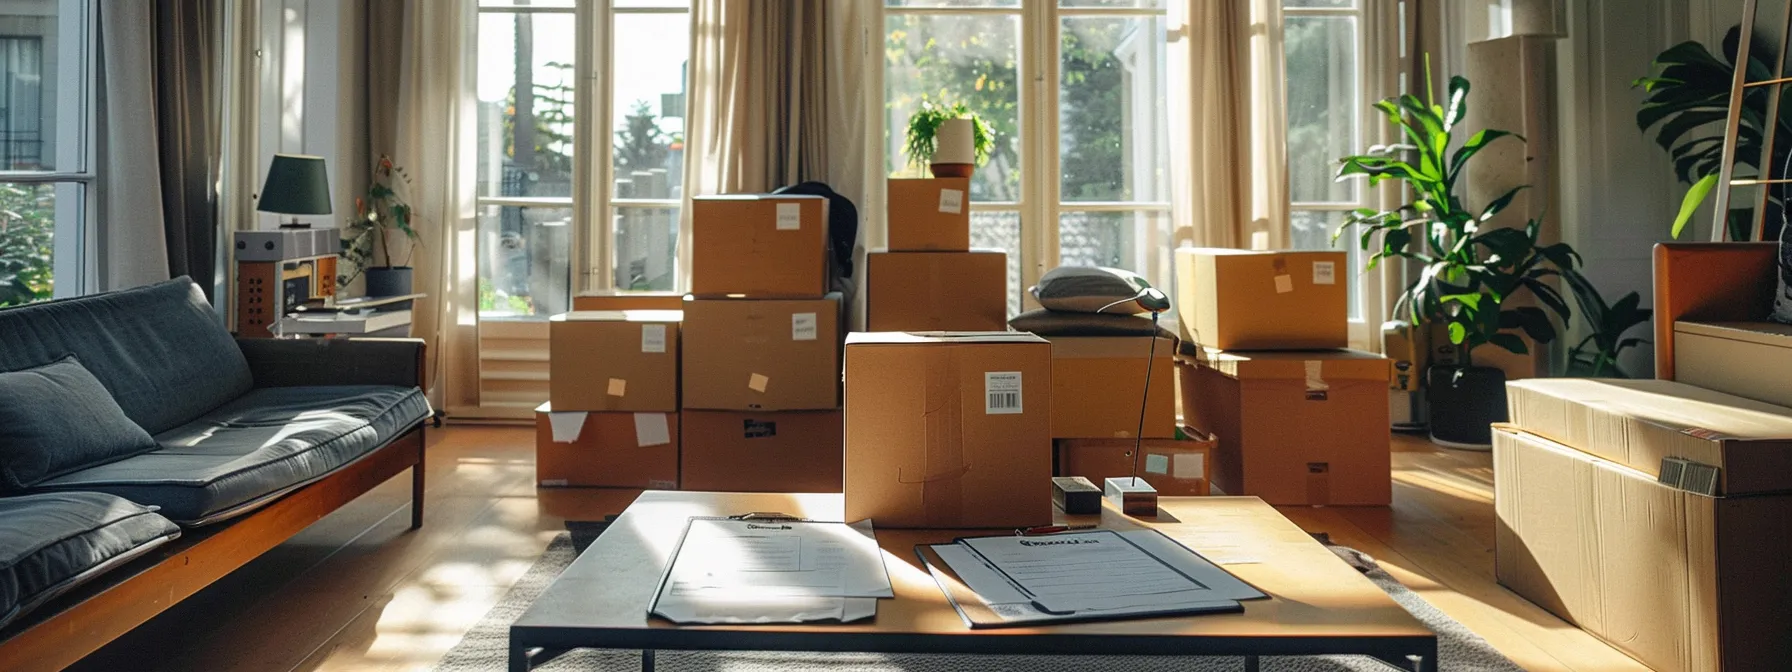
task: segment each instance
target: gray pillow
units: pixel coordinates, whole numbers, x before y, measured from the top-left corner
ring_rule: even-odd
[[[12,372],[0,372],[0,494],[16,494],[48,479],[157,449],[157,443],[141,427],[129,419],[105,388],[72,354],[50,364]]]
[[[1142,316],[1093,313],[1065,312],[1041,309],[1020,314],[1009,321],[1010,327],[1017,331],[1029,332],[1042,336],[1148,336],[1154,334],[1154,326],[1151,318]],[[1162,327],[1155,327],[1155,333],[1160,337],[1175,338],[1174,332]]]
[[[1149,311],[1137,303],[1136,298],[1141,291],[1152,286],[1145,279],[1135,273],[1120,269],[1098,267],[1061,266],[1046,273],[1030,291],[1042,307],[1055,311],[1131,315]]]

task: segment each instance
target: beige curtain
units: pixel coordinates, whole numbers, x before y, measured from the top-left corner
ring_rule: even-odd
[[[150,0],[122,0],[97,4],[99,40],[98,132],[97,149],[100,176],[98,212],[94,216],[100,236],[99,288],[105,291],[128,288],[169,279],[169,260],[163,217],[163,194],[157,138],[157,95],[155,67],[156,7]]]
[[[394,163],[410,172],[407,199],[415,210],[415,223],[422,239],[414,260],[414,286],[429,297],[415,303],[412,332],[428,341],[429,396],[435,407],[445,409],[478,405],[478,373],[475,241],[476,215],[473,198],[474,168],[471,164],[475,114],[471,94],[476,16],[474,0],[407,0],[405,4],[396,109],[396,137],[392,140]]]
[[[1285,248],[1289,245],[1281,11],[1278,0],[1178,0],[1171,4],[1168,66],[1172,95],[1170,101],[1173,187],[1172,207],[1179,224],[1175,240],[1199,246]]]

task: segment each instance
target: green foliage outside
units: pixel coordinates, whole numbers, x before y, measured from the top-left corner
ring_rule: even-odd
[[[53,289],[54,189],[53,185],[0,184],[0,307],[18,305],[51,298]]]
[[[614,151],[616,167],[619,174],[628,171],[643,171],[666,168],[672,138],[660,128],[650,105],[647,101],[635,101],[630,114],[625,117],[623,128],[615,132]]]

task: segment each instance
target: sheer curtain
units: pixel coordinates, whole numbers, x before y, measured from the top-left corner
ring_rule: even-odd
[[[157,99],[155,70],[156,6],[149,0],[117,0],[97,4],[99,32],[98,158],[99,192],[97,220],[100,234],[100,290],[126,289],[169,278],[169,257],[163,222],[162,180],[157,139]]]

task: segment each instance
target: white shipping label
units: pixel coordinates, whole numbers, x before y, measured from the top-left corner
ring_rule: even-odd
[[[1329,261],[1323,261],[1321,262],[1313,262],[1313,283],[1316,285],[1332,285],[1336,284],[1336,275],[1335,262]]]
[[[812,341],[817,339],[817,313],[796,313],[791,315],[792,325],[792,341]]]
[[[1151,474],[1157,474],[1168,475],[1170,468],[1170,461],[1169,456],[1160,454],[1148,454],[1144,456],[1145,460],[1145,472]]]
[[[960,190],[950,189],[941,189],[938,211],[943,213],[958,214],[962,213],[964,198],[964,192]]]
[[[612,378],[608,380],[607,391],[608,396],[621,397],[626,396],[626,379]]]
[[[1183,453],[1175,456],[1172,477],[1179,479],[1201,479],[1205,477],[1205,455],[1201,453]]]
[[[985,372],[986,415],[1004,414],[1023,414],[1022,372]]]
[[[662,324],[642,324],[641,353],[666,353],[667,341],[667,326]]]
[[[578,439],[588,415],[586,412],[548,412],[552,441],[558,443],[573,443]]]
[[[1293,287],[1292,276],[1285,274],[1274,275],[1274,281],[1275,289],[1278,294],[1289,293],[1293,291]]]
[[[753,391],[762,393],[766,391],[769,381],[769,377],[758,373],[752,373],[749,378],[748,387]]]
[[[799,230],[801,226],[801,206],[797,203],[778,203],[777,208],[776,230]]]
[[[633,416],[638,447],[665,445],[671,443],[669,424],[667,415],[663,413],[635,413]]]

